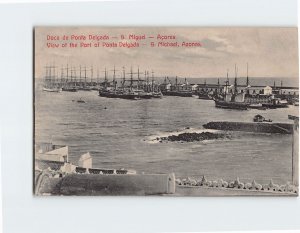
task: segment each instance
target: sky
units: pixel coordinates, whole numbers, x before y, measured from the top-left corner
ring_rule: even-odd
[[[117,77],[121,77],[122,66],[126,68],[127,74],[133,66],[133,72],[137,72],[138,66],[141,72],[145,70],[154,71],[155,76],[163,77],[167,76],[172,77],[176,76],[181,77],[194,78],[225,77],[228,69],[230,77],[234,77],[234,71],[235,63],[238,68],[237,77],[246,77],[248,64],[250,77],[267,77],[298,78],[298,49],[297,28],[286,27],[282,28],[276,27],[247,27],[241,28],[235,27],[227,28],[183,27],[179,28],[173,27],[134,27],[128,28],[106,27],[36,27],[35,32],[35,76],[39,78],[45,75],[45,66],[54,64],[60,70],[62,66],[83,67],[93,67],[95,77],[98,69],[101,79],[104,75],[104,69],[108,69],[108,75],[111,76],[114,65],[117,71]],[[113,36],[125,35],[123,42],[135,42],[127,38],[129,34],[144,35],[147,39],[139,43],[147,44],[137,48],[109,48],[103,47],[95,48],[47,48],[47,42],[58,43],[65,42],[61,40],[57,41],[46,40],[48,35],[56,35],[61,39],[63,35],[106,35],[110,36],[110,41],[122,41],[118,39],[112,39]],[[150,41],[159,42],[156,35],[175,36],[176,40],[163,40],[167,42],[178,42],[181,46],[181,42],[200,42],[202,47],[150,47]],[[154,38],[147,38],[149,36],[154,36]],[[67,43],[72,42],[68,39]]]

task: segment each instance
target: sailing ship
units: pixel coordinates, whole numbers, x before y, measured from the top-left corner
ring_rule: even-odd
[[[88,84],[87,79],[87,71],[88,71],[86,67],[84,67],[84,82],[82,79],[82,69],[80,65],[80,69],[79,84],[78,90],[85,91],[91,91],[92,89],[92,87]],[[93,69],[91,66],[90,72],[91,78],[91,82],[89,83],[92,83]]]
[[[152,70],[152,79],[150,83],[149,78],[149,72],[147,71],[145,71],[145,79],[143,80],[140,79],[139,72],[139,67],[138,69],[138,88],[137,92],[139,93],[140,98],[146,99],[155,98],[162,98],[163,96],[159,88],[159,85],[156,85],[154,79],[154,73]],[[142,87],[140,87],[140,83],[142,83]]]
[[[66,72],[66,79],[64,76],[64,68],[62,68],[61,75],[61,83],[63,84],[62,91],[73,92],[77,92],[78,89],[76,85],[76,71],[75,69],[71,69],[71,75],[69,78],[69,68],[67,63]]]
[[[57,77],[56,72],[55,73],[56,67],[54,66],[46,66],[45,69],[46,69],[46,73],[44,79],[43,91],[50,92],[55,92],[57,93],[62,91],[62,89],[57,81]]]
[[[247,110],[249,105],[249,104],[245,102],[245,95],[243,92],[239,93],[238,94],[237,85],[237,69],[235,65],[235,75],[234,90],[231,89],[231,93],[229,93],[229,85],[228,70],[227,73],[227,79],[225,83],[225,88],[224,95],[223,99],[215,99],[215,106],[218,108],[230,109],[241,110]]]
[[[175,86],[173,86],[171,85],[171,89],[166,89],[162,91],[162,94],[168,96],[174,96],[187,97],[191,97],[193,96],[193,92],[189,89],[187,88],[188,84],[186,79],[185,78],[185,83],[182,85],[186,88],[180,88],[178,83],[178,79],[176,75],[175,82]],[[171,83],[170,80],[168,81]],[[166,80],[165,81],[166,83]]]
[[[132,68],[131,71],[131,75],[130,84],[129,88],[125,86],[126,81],[129,81],[125,79],[125,69],[123,66],[123,76],[122,85],[121,89],[118,89],[117,86],[116,75],[116,71],[114,67],[113,74],[113,78],[112,82],[108,81],[108,73],[105,67],[105,78],[103,83],[103,87],[99,89],[99,96],[103,97],[112,98],[118,98],[135,100],[140,98],[137,92],[134,91],[133,86],[133,81],[134,83]],[[111,82],[112,84],[112,86],[111,87]]]
[[[130,79],[125,79],[125,67],[123,67],[123,77],[121,83],[121,87],[117,87],[116,74],[116,70],[114,66],[113,73],[113,80],[108,82],[108,73],[105,67],[105,74],[104,81],[102,84],[103,87],[99,89],[99,96],[103,97],[112,98],[118,98],[135,100],[138,99],[142,99],[161,98],[162,94],[157,86],[159,86],[154,84],[154,80],[153,71],[152,72],[152,83],[150,87],[149,78],[149,72],[145,72],[145,80],[140,79],[140,72],[139,67],[137,73],[132,72],[132,66],[129,75],[130,73]],[[132,75],[137,74],[137,79],[134,79]],[[129,81],[129,86],[128,84]]]
[[[288,102],[280,99],[279,98],[275,98],[270,101],[272,102],[267,103],[263,103],[262,106],[266,108],[272,109],[281,108],[288,108]]]
[[[204,88],[200,91],[198,93],[198,97],[199,99],[208,100],[212,100],[213,98],[213,97],[209,92],[207,88],[206,81],[205,79],[204,84]],[[219,78],[218,80],[218,87],[219,85]],[[218,88],[219,90],[219,87]]]

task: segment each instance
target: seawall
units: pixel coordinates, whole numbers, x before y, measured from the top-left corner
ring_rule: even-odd
[[[271,123],[263,122],[265,123],[247,122],[230,122],[222,121],[218,122],[210,122],[202,126],[207,129],[212,129],[230,131],[244,131],[248,132],[265,133],[273,133],[288,134],[292,134],[293,132],[293,124],[283,123]]]
[[[49,177],[47,174],[43,174],[43,178],[41,175],[40,181],[36,185],[36,194],[39,195],[47,194],[54,195],[86,195],[90,196],[97,195],[154,195],[172,194],[175,193],[175,176],[172,172],[171,174],[147,174],[125,175],[106,175],[84,174],[70,174],[60,178]]]

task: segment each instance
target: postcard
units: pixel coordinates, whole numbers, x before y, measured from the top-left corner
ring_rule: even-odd
[[[34,195],[64,195],[91,196],[115,195],[200,196],[298,196],[299,186],[299,157],[298,153],[299,127],[299,84],[297,28],[293,27],[42,27],[34,28],[34,182]]]

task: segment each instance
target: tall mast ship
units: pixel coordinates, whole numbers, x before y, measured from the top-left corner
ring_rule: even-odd
[[[56,67],[54,66],[46,66],[45,69],[46,69],[46,73],[44,79],[43,91],[50,92],[61,92],[62,90],[62,89],[58,83],[56,81],[56,72],[55,74]]]
[[[126,80],[125,75],[125,67],[123,67],[123,76],[122,85],[120,89],[117,88],[117,82],[115,79],[115,69],[114,67],[113,85],[112,87],[110,84],[111,82],[108,81],[108,77],[107,72],[105,67],[105,76],[104,78],[103,87],[99,89],[99,96],[103,97],[112,98],[118,98],[135,100],[140,98],[137,92],[134,90],[133,85],[134,79],[133,81],[133,76],[132,67],[130,72],[131,76],[130,80]],[[126,87],[126,81],[130,81],[130,85]]]
[[[242,93],[238,93],[237,84],[237,69],[235,65],[235,76],[234,89],[230,94],[229,91],[229,87],[228,70],[227,73],[227,78],[225,88],[224,95],[223,99],[215,99],[215,106],[218,108],[230,109],[241,110],[247,110],[249,105],[249,104],[245,102],[245,95],[242,91]]]
[[[188,89],[188,84],[186,79],[185,77],[185,81],[183,85],[179,86],[181,84],[178,84],[178,79],[176,75],[175,82],[175,86],[173,85],[171,85],[171,89],[170,90],[166,89],[162,91],[162,94],[168,96],[173,96],[188,97],[192,97],[193,93],[192,94],[192,90]],[[170,83],[171,83],[169,79],[168,79]]]
[[[152,97],[152,93],[150,91],[149,74],[149,72],[147,71],[145,71],[145,80],[141,80],[140,77],[140,73],[139,68],[138,66],[138,70],[137,74],[138,76],[137,83],[137,87],[135,91],[137,92],[140,98],[145,99],[151,99]],[[143,86],[142,87],[142,88],[139,87]],[[142,82],[142,86],[141,84]],[[143,84],[144,82],[144,86]]]
[[[140,71],[139,67],[136,73],[133,73],[132,66],[129,73],[130,77],[129,79],[126,79],[125,74],[126,76],[125,67],[123,67],[123,71],[121,75],[122,77],[121,85],[117,87],[116,74],[116,70],[114,66],[113,73],[113,80],[111,81],[108,80],[108,76],[106,68],[105,69],[104,82],[100,85],[102,86],[99,90],[99,96],[103,97],[112,98],[133,99],[139,99],[161,98],[162,94],[159,88],[158,84],[155,84],[154,79],[154,73],[152,70],[152,82],[150,82],[149,77],[149,72],[145,71],[145,78],[144,80],[140,78]],[[132,76],[137,73],[137,79]]]
[[[204,81],[204,89],[203,91],[199,91],[198,96],[199,99],[207,100],[211,100],[213,98],[211,98],[207,89],[206,78]]]
[[[62,91],[75,92],[77,92],[78,88],[76,86],[76,71],[75,69],[71,69],[70,72],[71,70],[71,76],[69,77],[69,68],[67,63],[66,72],[66,78],[65,80],[63,88],[62,86]],[[64,70],[62,67],[62,72],[61,76],[64,77],[64,73],[63,70]],[[63,78],[62,77],[61,83],[63,82]],[[73,74],[74,72],[74,76],[73,78]],[[69,79],[70,77],[70,81]],[[75,78],[75,82],[74,80]]]
[[[154,72],[152,69],[152,77],[151,86],[152,98],[162,98],[163,96],[162,92],[160,90],[159,85],[155,85],[154,76]]]
[[[93,89],[88,85],[87,78],[88,78],[87,75],[87,71],[88,71],[85,65],[84,70],[84,81],[82,81],[82,70],[80,65],[80,84],[78,90],[85,91],[90,91]],[[93,71],[92,67],[90,71],[91,79],[92,77]]]

